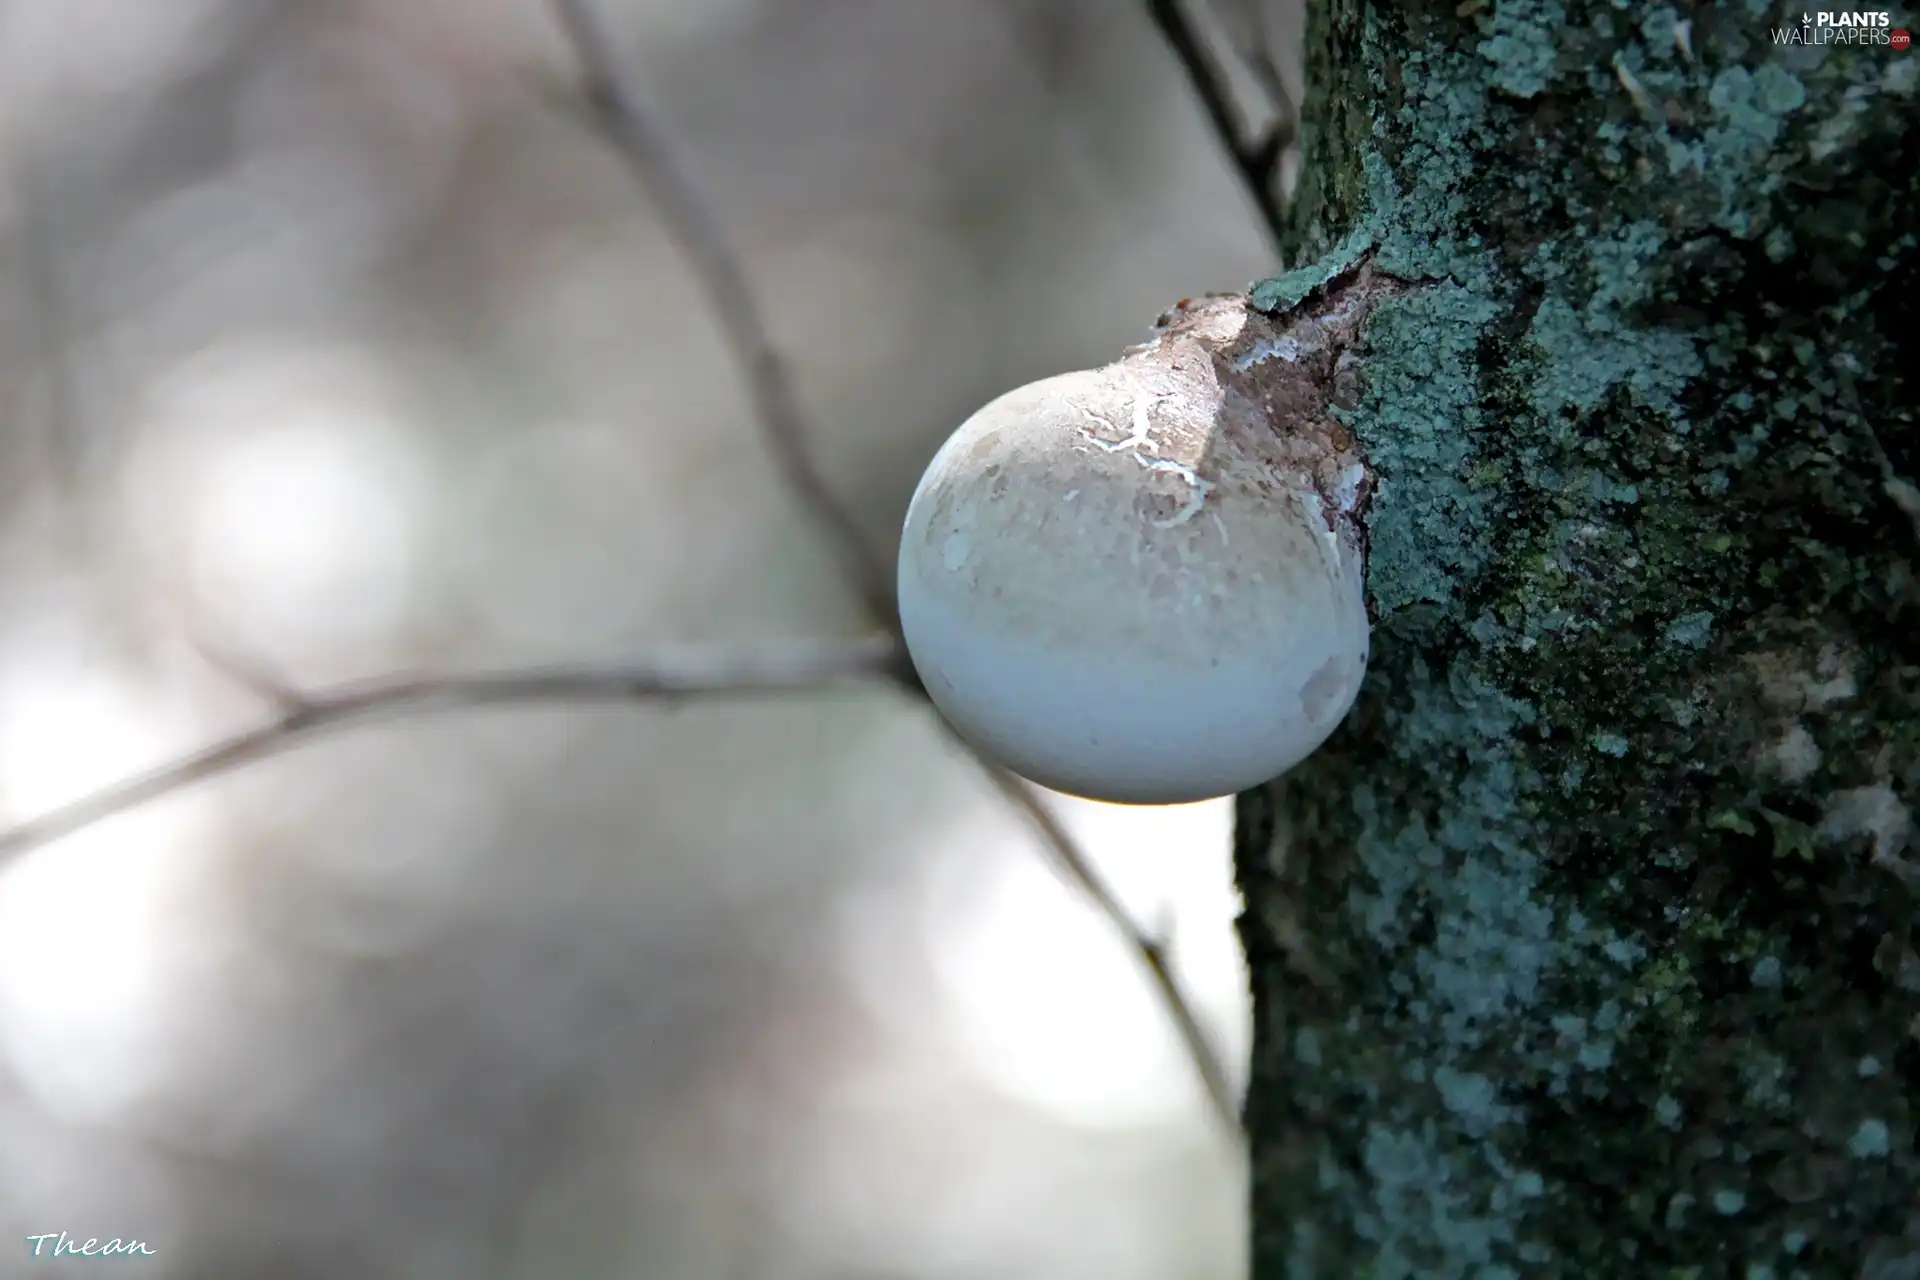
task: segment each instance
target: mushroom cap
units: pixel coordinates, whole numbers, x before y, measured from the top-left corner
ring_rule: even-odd
[[[909,652],[932,700],[964,739],[1035,783],[1088,798],[1144,805],[1186,802],[1240,791],[1280,775],[1315,749],[1344,717],[1359,689],[1367,661],[1368,631],[1359,535],[1302,450],[1217,359],[1155,346],[1113,365],[1044,379],[998,397],[967,420],[933,458],[909,506],[897,568],[900,617]]]

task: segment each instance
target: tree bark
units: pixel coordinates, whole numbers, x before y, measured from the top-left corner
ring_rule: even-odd
[[[1359,404],[1344,413],[1375,473],[1368,527],[1374,663],[1358,706],[1331,742],[1285,778],[1240,798],[1236,859],[1257,1018],[1250,1099],[1255,1277],[1920,1277],[1920,961],[1914,936],[1920,874],[1910,812],[1920,781],[1920,508],[1913,372],[1920,349],[1914,110],[1919,53],[1881,44],[1776,45],[1802,15],[1760,2],[1675,9],[1587,0],[1416,5],[1325,0],[1310,13],[1304,180],[1290,211],[1288,260],[1314,263],[1261,285],[1254,298],[1277,312],[1361,254],[1410,286],[1376,306],[1366,328]]]

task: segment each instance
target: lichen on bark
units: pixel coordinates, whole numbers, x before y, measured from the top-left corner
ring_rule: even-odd
[[[1777,45],[1771,33],[1801,17],[1757,2],[1690,10],[1590,1],[1413,6],[1331,0],[1309,13],[1306,175],[1291,212],[1289,259],[1311,264],[1252,291],[1278,311],[1360,252],[1413,287],[1377,307],[1367,327],[1361,404],[1346,414],[1376,477],[1369,527],[1375,666],[1348,725],[1288,777],[1240,799],[1237,862],[1257,1014],[1250,1096],[1256,1278],[1920,1276],[1920,963],[1913,936],[1920,882],[1910,811],[1920,787],[1920,548],[1882,473],[1920,467],[1913,422],[1920,221],[1913,108],[1920,55],[1881,45]]]

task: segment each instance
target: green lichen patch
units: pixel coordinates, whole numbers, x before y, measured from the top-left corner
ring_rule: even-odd
[[[1483,328],[1498,312],[1492,301],[1447,282],[1383,303],[1368,325],[1369,375],[1365,401],[1351,417],[1376,474],[1374,516],[1370,523],[1370,560],[1381,568],[1372,574],[1374,608],[1388,616],[1416,603],[1444,604],[1482,568],[1489,548],[1458,536],[1462,528],[1483,526],[1497,489],[1487,476],[1476,473],[1476,437],[1483,427],[1479,404],[1477,353]]]
[[[1250,299],[1257,309],[1271,313],[1284,312],[1298,305],[1311,294],[1352,269],[1372,244],[1367,228],[1361,227],[1352,232],[1328,254],[1305,266],[1257,283],[1250,290]]]
[[[1544,92],[1556,74],[1560,39],[1566,23],[1566,6],[1546,0],[1498,0],[1488,21],[1488,30],[1477,46],[1478,53],[1490,64],[1490,82],[1498,89],[1517,98],[1532,98]]]

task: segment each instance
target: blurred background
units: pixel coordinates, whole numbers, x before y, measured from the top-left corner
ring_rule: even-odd
[[[138,810],[0,866],[0,1277],[111,1268],[145,1277],[604,1277],[827,1280],[1233,1278],[1244,1271],[1243,1174],[1137,965],[917,705],[881,689],[719,705],[489,710],[364,727]],[[309,684],[390,670],[615,659],[692,646],[862,634],[860,611],[758,445],[746,399],[701,298],[635,185],[567,98],[573,64],[540,0],[9,0],[0,39],[0,821],[17,822],[269,712],[205,656],[210,645]],[[1255,216],[1142,5],[1072,0],[600,0],[623,63],[694,159],[737,241],[816,420],[826,470],[866,527],[889,548],[920,467],[979,403],[1022,381],[1111,359],[1180,296],[1243,286],[1273,265]],[[1229,864],[1230,805],[1135,810],[1059,801],[1137,917],[1163,928],[1236,1073],[1249,1039]],[[150,1258],[34,1261],[26,1235],[142,1239]]]

